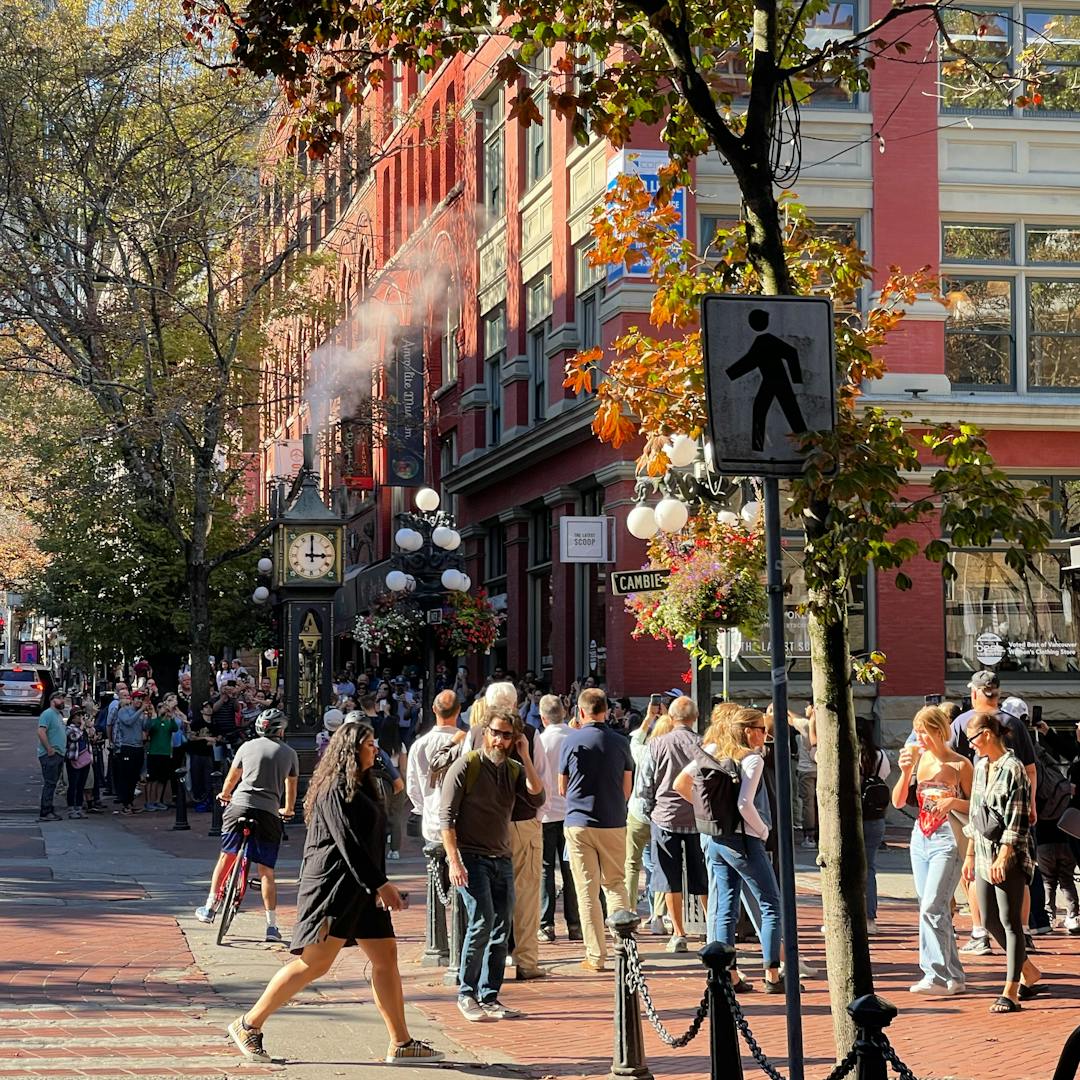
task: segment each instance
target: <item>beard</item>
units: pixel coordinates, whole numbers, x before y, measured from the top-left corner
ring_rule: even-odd
[[[499,747],[485,747],[483,751],[485,757],[495,765],[501,765],[507,760],[507,752]]]

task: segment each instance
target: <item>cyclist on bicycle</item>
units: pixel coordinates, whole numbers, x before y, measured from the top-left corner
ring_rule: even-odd
[[[266,916],[266,942],[282,941],[276,918],[276,884],[274,872],[283,833],[283,820],[294,817],[300,763],[295,751],[281,741],[287,726],[286,714],[277,709],[266,709],[255,720],[256,738],[241,745],[234,756],[219,797],[225,806],[222,823],[221,852],[213,872],[210,890],[205,905],[195,910],[196,919],[209,924],[214,921],[221,882],[243,842],[242,817],[252,821],[249,856],[259,873]]]

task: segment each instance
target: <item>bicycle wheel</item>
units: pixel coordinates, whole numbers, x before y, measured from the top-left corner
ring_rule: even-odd
[[[230,871],[223,897],[220,913],[220,919],[216,939],[218,945],[222,944],[224,937],[230,926],[243,895],[242,886],[246,861],[247,847],[246,842],[238,852]]]

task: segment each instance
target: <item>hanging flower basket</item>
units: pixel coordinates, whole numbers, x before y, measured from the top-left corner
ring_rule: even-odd
[[[635,618],[634,637],[646,635],[666,642],[670,649],[681,643],[699,663],[718,666],[723,660],[716,648],[716,629],[736,627],[749,637],[755,635],[767,618],[767,596],[763,580],[765,567],[764,537],[760,531],[749,531],[740,525],[725,525],[711,516],[695,518],[696,535],[676,540],[661,536],[650,542],[650,569],[665,568],[671,571],[665,591],[629,595],[625,604]]]
[[[413,604],[401,602],[388,593],[375,599],[371,613],[357,617],[352,636],[366,652],[376,652],[382,654],[399,654],[411,652],[418,646],[422,630],[422,614]]]
[[[455,657],[478,653],[489,653],[498,635],[498,629],[505,619],[504,615],[495,611],[488,598],[485,590],[481,589],[474,593],[452,592],[448,605],[444,609],[443,622],[436,627],[437,640],[441,649]]]

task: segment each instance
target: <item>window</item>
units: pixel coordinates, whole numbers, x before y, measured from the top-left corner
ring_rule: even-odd
[[[951,51],[943,42],[941,58],[942,111],[972,113],[1009,113],[1022,110],[1027,115],[1059,115],[1080,112],[1080,13],[1022,7],[1002,6],[956,10],[948,6],[943,9],[946,30],[957,49]],[[1024,82],[1018,91],[1015,82],[1008,82],[1015,75],[1023,76],[1025,64],[1037,66],[1041,76],[1038,83]],[[966,53],[994,78],[978,72],[961,54]]]
[[[504,165],[505,155],[505,133],[502,84],[482,106],[484,143],[483,156],[483,196],[490,223],[503,216],[505,209]]]
[[[445,311],[440,350],[442,368],[441,373],[441,384],[446,385],[457,381],[458,375],[458,336],[461,314],[460,300],[455,282],[451,278],[447,284],[445,299]]]
[[[1072,390],[1080,388],[1080,227],[1022,223],[1018,224],[945,223],[942,233],[943,291],[950,314],[946,326],[946,373],[955,384],[975,389]]]
[[[489,595],[505,591],[507,570],[506,551],[506,538],[504,526],[498,522],[488,527],[485,546],[486,556],[486,584]]]
[[[441,505],[442,509],[452,516],[456,516],[456,497],[447,490],[446,479],[452,473],[458,462],[457,441],[457,431],[450,431],[441,442],[439,454],[440,470]]]
[[[505,357],[506,331],[505,308],[501,305],[484,317],[484,348],[486,383],[489,403],[488,414],[488,446],[494,446],[499,443],[502,435],[502,392],[501,377],[503,362]]]
[[[402,61],[394,60],[392,64],[391,75],[391,91],[392,123],[395,128],[402,122],[406,106],[406,94],[405,69]]]
[[[591,265],[588,257],[595,247],[595,243],[590,242],[576,248],[576,320],[578,331],[580,352],[602,346],[600,307],[605,292],[605,267]]]
[[[547,365],[546,346],[552,303],[550,270],[535,278],[525,286],[526,311],[527,350],[530,370],[530,402],[531,420],[535,422],[545,418],[547,403]]]
[[[550,509],[544,508],[533,513],[530,522],[529,594],[530,612],[530,666],[545,679],[549,677],[553,666],[552,637],[553,622],[552,581],[551,565],[552,557],[552,515]]]
[[[527,78],[532,89],[532,96],[542,119],[541,123],[531,123],[525,131],[526,153],[525,173],[526,177],[526,188],[530,188],[549,174],[551,165],[551,110],[547,88],[547,72],[550,65],[549,50],[544,50],[537,59]]]

